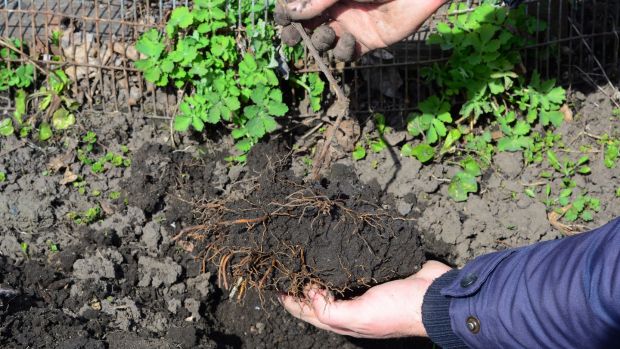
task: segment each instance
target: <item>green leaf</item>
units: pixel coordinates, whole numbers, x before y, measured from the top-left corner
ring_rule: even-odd
[[[283,116],[288,112],[288,108],[286,104],[279,102],[272,102],[274,101],[270,102],[268,106],[268,110],[269,114],[276,116]]]
[[[474,193],[478,190],[478,186],[477,182],[476,177],[466,172],[458,172],[451,180],[450,184],[448,188],[448,193],[450,197],[454,200],[458,202],[466,201],[469,193]]]
[[[354,160],[358,161],[366,157],[366,152],[365,148],[361,145],[358,144],[355,148],[353,152],[352,151],[352,156]]]
[[[13,122],[12,122],[11,118],[6,118],[0,121],[0,135],[5,136],[9,136],[13,134],[14,132]]]
[[[439,22],[441,23],[437,23],[436,28],[439,33],[444,35],[449,34],[450,34],[452,30],[451,29],[449,25],[443,22]]]
[[[564,101],[566,96],[565,90],[561,87],[556,87],[547,93],[547,99],[551,102],[557,105],[561,105]]]
[[[175,131],[182,132],[187,131],[192,122],[192,117],[187,115],[177,115],[174,120],[174,122],[173,126]]]
[[[419,161],[423,163],[427,162],[432,159],[433,159],[435,152],[434,148],[427,144],[420,144],[412,148],[410,153],[411,155],[416,157]]]
[[[563,216],[564,219],[569,222],[574,222],[579,216],[579,211],[573,207],[571,207],[571,208],[567,210]]]
[[[522,120],[518,120],[514,127],[513,126],[512,133],[515,135],[523,136],[529,134],[530,130],[530,126],[527,122]]]
[[[183,7],[178,7],[173,10],[167,25],[166,26],[166,30],[170,38],[174,34],[176,27],[182,28],[183,29],[187,28],[192,24],[193,20],[193,15],[190,11],[188,7],[182,6]]]
[[[39,127],[39,140],[44,141],[45,141],[52,137],[53,133],[50,126],[47,122],[43,122]]]
[[[544,110],[540,112],[540,121],[543,126],[547,126],[551,123],[553,126],[557,127],[561,126],[564,117],[562,112],[555,110],[557,111],[546,111]]]
[[[64,108],[60,108],[53,113],[52,120],[52,124],[55,129],[60,130],[64,130],[75,124],[75,116]]]
[[[593,212],[589,210],[586,210],[581,213],[581,219],[586,222],[589,222],[593,220],[593,216],[594,214]]]
[[[497,145],[498,150],[501,151],[513,152],[521,150],[530,148],[532,146],[533,142],[530,137],[518,136],[512,136],[510,137],[503,137],[498,140]]]
[[[476,161],[473,158],[469,157],[468,158],[464,160],[461,163],[462,168],[463,166],[464,171],[476,177],[482,175],[480,167]]]
[[[524,193],[528,196],[535,199],[536,195],[533,189],[529,188],[526,188],[524,191]]]
[[[370,148],[373,152],[378,153],[382,151],[387,148],[387,144],[381,139],[377,139],[370,142]]]
[[[156,29],[151,29],[144,33],[136,43],[136,50],[145,55],[154,59],[158,59],[165,48],[165,44],[161,41],[159,33]]]
[[[443,145],[441,149],[441,153],[444,153],[448,151],[453,146],[455,142],[459,140],[461,136],[461,132],[456,128],[449,130]]]
[[[577,172],[581,174],[590,174],[591,172],[591,170],[589,166],[583,166],[579,168]]]
[[[552,150],[548,150],[547,153],[547,157],[550,165],[557,170],[560,171],[562,167],[556,155]]]
[[[247,130],[249,135],[258,139],[262,138],[266,134],[274,131],[277,127],[277,123],[274,118],[270,116],[260,112],[257,116],[251,119],[246,123],[245,127]]]

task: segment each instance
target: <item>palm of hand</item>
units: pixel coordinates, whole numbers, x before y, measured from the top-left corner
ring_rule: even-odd
[[[438,262],[427,262],[421,271],[408,278],[389,282],[371,288],[361,296],[353,300],[343,301],[334,300],[333,296],[326,291],[311,287],[306,293],[306,299],[302,300],[289,296],[284,295],[279,298],[286,310],[294,316],[319,328],[345,335],[367,338],[384,338],[408,336],[425,336],[426,332],[422,323],[421,306],[425,292],[435,278],[450,270],[448,266]]]

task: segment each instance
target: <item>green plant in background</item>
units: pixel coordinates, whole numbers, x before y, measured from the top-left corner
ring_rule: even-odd
[[[135,48],[147,57],[136,62],[136,67],[142,71],[146,79],[158,86],[174,86],[184,91],[184,97],[179,106],[179,113],[175,116],[174,127],[176,131],[186,131],[190,128],[200,132],[204,131],[206,125],[222,125],[231,130],[238,149],[245,153],[260,139],[277,128],[276,118],[285,115],[289,108],[284,104],[279,80],[274,70],[278,65],[276,58],[279,54],[274,43],[275,27],[254,14],[264,13],[264,2],[243,1],[230,3],[223,0],[195,0],[192,7],[179,7],[173,10],[162,34],[156,28],[143,33]],[[317,74],[304,74],[291,80],[309,92],[311,108],[316,111],[320,108],[320,99],[325,85]],[[235,31],[239,13],[244,27],[244,32]],[[236,160],[244,160],[243,155]]]
[[[0,50],[0,91],[6,91],[10,88],[24,89],[30,87],[34,80],[34,65],[30,64],[16,64],[15,62],[11,63],[11,61],[17,61],[19,57],[16,52],[8,47],[2,47]],[[24,48],[22,42],[18,39],[12,39],[8,41],[14,48],[21,50]]]
[[[50,71],[43,86],[36,92],[32,93],[28,92],[34,84],[34,75],[35,65],[28,63],[11,63],[11,61],[17,61],[19,57],[17,51],[28,51],[20,40],[12,39],[0,50],[0,91],[14,90],[13,94],[15,109],[13,117],[0,120],[0,135],[9,136],[16,133],[21,137],[27,137],[33,129],[37,129],[39,140],[44,141],[50,139],[53,135],[52,129],[59,130],[64,130],[75,123],[75,112],[79,106],[76,101],[68,97],[69,93],[68,89],[70,81],[66,74],[61,69]],[[30,111],[28,107],[33,100],[37,100],[36,108],[37,112],[28,117]],[[59,33],[54,32],[50,38],[52,44],[59,41]]]
[[[460,13],[448,16],[447,23],[437,23],[437,32],[429,37],[428,43],[450,51],[448,60],[424,69],[422,73],[425,78],[436,83],[436,93],[420,103],[417,111],[409,116],[407,128],[411,135],[420,139],[417,145],[405,144],[401,150],[401,155],[414,157],[425,163],[445,154],[475,153],[484,166],[490,164],[494,151],[527,151],[540,145],[540,135],[531,131],[535,126],[556,127],[563,122],[563,114],[559,111],[565,100],[565,91],[552,80],[542,81],[539,74],[533,71],[529,80],[523,77],[520,51],[527,43],[525,37],[544,29],[545,24],[532,17],[527,16],[523,8],[511,9],[494,5],[495,1],[488,1],[470,11],[465,3],[455,3],[450,6],[449,13]],[[472,178],[460,174],[454,180],[453,188],[473,189]],[[463,192],[455,189],[453,197],[464,198]],[[477,131],[473,126],[486,126],[487,130]],[[488,129],[499,129],[492,137]],[[533,161],[535,152],[531,152],[528,159]],[[537,152],[535,160],[540,160]]]

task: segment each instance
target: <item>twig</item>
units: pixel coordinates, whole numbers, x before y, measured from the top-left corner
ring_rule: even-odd
[[[349,106],[349,100],[345,95],[341,87],[331,73],[329,69],[312,43],[310,38],[301,24],[297,23],[290,23],[298,32],[302,38],[304,44],[308,49],[322,73],[324,74],[336,95],[337,99],[335,103],[338,104],[338,113],[337,118],[333,126],[326,136],[322,149],[313,164],[311,175],[312,180],[318,180],[320,171],[331,144],[336,132],[339,128],[341,122],[345,116],[348,116]]]
[[[0,45],[7,47],[7,48],[20,54],[35,67],[43,74],[47,76],[49,74],[46,70],[41,67],[33,60],[22,50],[16,47],[9,42],[2,38],[0,38]]]
[[[596,56],[594,52],[590,46],[585,39],[586,38],[581,37],[582,42],[589,52],[595,62],[601,71],[606,80],[608,85],[612,91],[619,92],[611,82],[604,68]],[[577,28],[569,17],[568,20],[572,27],[579,36],[583,36],[582,35],[578,28]],[[620,103],[616,102],[614,97],[610,97],[611,101],[616,105],[616,107],[620,108]]]

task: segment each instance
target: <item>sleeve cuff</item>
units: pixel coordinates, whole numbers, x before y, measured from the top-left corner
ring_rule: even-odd
[[[440,293],[442,289],[450,284],[455,280],[459,273],[459,269],[453,269],[436,279],[429,287],[424,297],[422,307],[422,321],[429,337],[432,341],[444,349],[453,349],[468,348],[462,340],[456,335],[451,326],[450,309],[451,297],[445,296]]]

